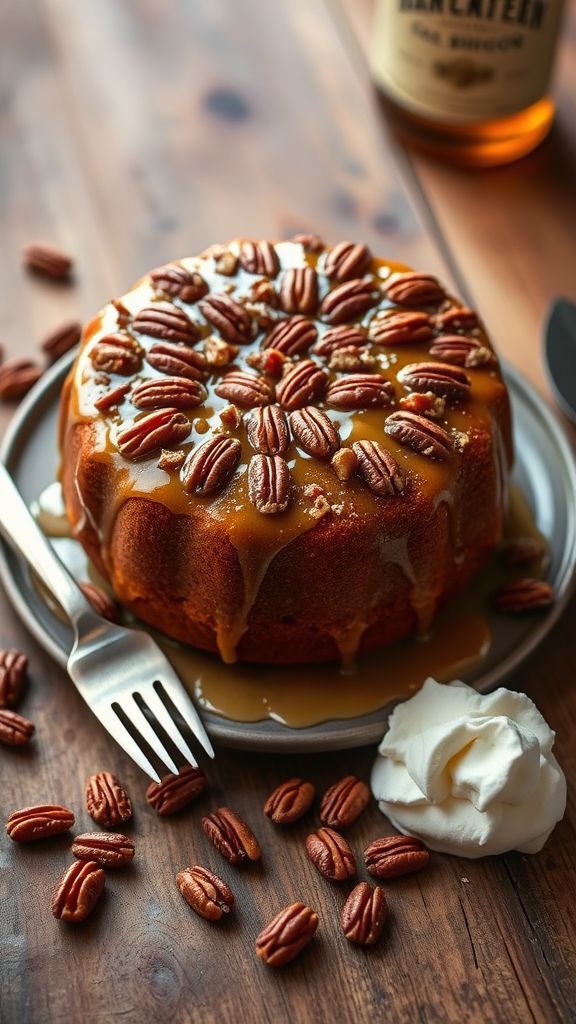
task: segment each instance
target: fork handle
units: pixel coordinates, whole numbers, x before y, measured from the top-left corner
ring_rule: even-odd
[[[6,541],[24,558],[57,600],[74,626],[82,615],[94,611],[77,584],[56,554],[46,537],[37,524],[20,494],[11,476],[4,465],[0,463],[0,532]]]

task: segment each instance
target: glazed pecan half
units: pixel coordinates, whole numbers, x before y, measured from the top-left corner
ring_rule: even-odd
[[[406,411],[399,411],[391,414],[387,419],[384,427],[385,433],[394,438],[398,443],[410,448],[419,454],[441,461],[446,460],[453,450],[452,440],[447,432],[437,424],[417,414]]]
[[[105,875],[103,869],[94,861],[76,861],[67,869],[58,882],[54,891],[52,903],[52,912],[55,917],[70,923],[79,923],[85,920],[93,910],[105,886]]]
[[[170,376],[184,377],[191,380],[206,381],[209,375],[208,363],[205,355],[201,352],[183,345],[166,342],[160,342],[153,344],[146,356],[148,363],[158,370]]]
[[[226,486],[232,477],[240,460],[242,448],[241,443],[238,439],[223,434],[213,436],[207,440],[198,448],[190,452],[182,467],[180,476],[184,489],[189,493],[198,493],[204,496],[215,492]]]
[[[36,805],[13,812],[6,821],[6,830],[9,837],[16,842],[28,842],[40,840],[63,832],[71,828],[74,824],[75,818],[73,812],[60,805]]]
[[[111,409],[116,408],[121,404],[131,387],[130,383],[118,385],[118,386],[106,392],[94,401],[95,408],[101,412],[106,412]]]
[[[159,783],[151,782],[146,791],[146,798],[151,807],[161,816],[166,816],[176,813],[197,799],[207,786],[208,780],[202,769],[188,765],[182,768],[178,774],[170,773],[164,776]]]
[[[54,362],[66,352],[78,344],[82,331],[82,325],[79,321],[73,320],[64,322],[46,336],[41,343],[41,349],[47,356],[50,363]]]
[[[167,408],[154,411],[134,421],[122,430],[117,437],[117,444],[120,451],[125,457],[134,458],[145,456],[158,449],[178,444],[187,437],[191,429],[191,424],[183,413],[174,408]]]
[[[103,771],[91,775],[87,780],[85,794],[86,807],[91,817],[101,826],[105,828],[112,828],[131,819],[132,815],[132,807],[128,794],[116,776],[109,772]]]
[[[330,828],[324,827],[308,836],[306,840],[306,848],[309,858],[320,873],[325,877],[333,881],[344,881],[355,876],[357,872],[356,860],[349,845],[343,837]]]
[[[315,795],[315,788],[311,783],[300,778],[292,778],[278,785],[270,795],[263,808],[264,812],[275,824],[284,825],[294,823],[304,816],[312,805]]]
[[[134,842],[129,838],[119,833],[103,832],[90,832],[75,836],[71,849],[73,856],[80,860],[94,861],[103,867],[110,868],[122,867],[131,863],[134,857],[135,851]]]
[[[234,896],[228,885],[212,872],[201,866],[196,865],[179,872],[176,877],[176,882],[181,894],[190,907],[200,916],[209,921],[217,921],[230,912],[235,902]]]
[[[389,406],[394,394],[394,388],[392,382],[385,380],[380,374],[350,374],[332,382],[328,387],[326,394],[326,403],[340,409],[347,409]]]
[[[463,330],[468,330],[476,328],[479,322],[477,313],[468,307],[451,307],[436,314],[435,321],[437,328],[442,331]]]
[[[292,486],[291,475],[286,461],[279,455],[274,455],[258,453],[252,456],[248,468],[248,492],[250,501],[261,514],[277,514],[286,510],[290,501]]]
[[[132,322],[132,329],[139,334],[153,337],[165,341],[177,344],[191,345],[198,340],[200,333],[197,325],[193,323],[183,310],[167,302],[160,301],[139,311]]]
[[[401,876],[418,871],[427,866],[430,858],[429,852],[422,842],[417,838],[403,835],[393,835],[379,838],[370,843],[364,852],[364,858],[367,869],[371,875],[380,878],[388,878]]]
[[[261,857],[261,849],[255,836],[245,821],[228,807],[221,807],[217,810],[207,815],[202,818],[202,827],[206,835],[225,859],[232,865],[240,865],[250,861],[258,861]]]
[[[309,266],[288,269],[283,276],[280,292],[280,300],[282,308],[288,313],[296,313],[311,314],[315,312],[318,302],[318,282],[315,270]]]
[[[308,350],[315,340],[318,332],[316,326],[304,316],[295,316],[277,322],[261,344],[264,349],[274,349],[289,357],[299,355]]]
[[[117,332],[101,337],[90,350],[89,357],[95,369],[125,376],[129,376],[135,373],[140,369],[142,362],[143,350],[139,343],[131,336],[124,333]]]
[[[329,827],[338,829],[348,827],[357,819],[367,805],[370,799],[370,790],[366,784],[355,776],[351,775],[344,777],[327,790],[322,800],[320,810],[320,819],[323,824]]]
[[[257,409],[248,418],[246,424],[247,435],[250,444],[255,451],[270,455],[280,455],[285,453],[288,447],[290,439],[286,415],[278,405],[268,405]]]
[[[241,371],[231,370],[220,380],[215,389],[217,395],[241,407],[250,408],[266,405],[272,402],[274,398],[273,388],[264,377]]]
[[[547,608],[554,602],[554,588],[546,581],[534,578],[522,578],[506,585],[497,592],[494,598],[494,606],[500,612],[516,614],[541,610]]]
[[[328,375],[313,360],[303,360],[292,367],[278,383],[276,389],[277,398],[282,407],[290,411],[297,409],[310,404],[324,392],[328,381]]]
[[[313,253],[320,253],[325,247],[324,241],[317,235],[309,233],[300,233],[291,237],[290,241],[295,244],[300,244],[307,251]]]
[[[162,293],[171,297],[180,299],[187,304],[194,303],[206,295],[209,289],[207,284],[198,271],[189,271],[179,264],[168,264],[151,271],[150,278],[153,289],[158,293]]]
[[[134,390],[131,397],[133,404],[140,409],[156,409],[166,407],[170,407],[182,410],[196,407],[203,403],[206,397],[206,390],[198,381],[183,377],[176,377],[164,376],[143,381]]]
[[[299,446],[308,454],[317,458],[329,458],[336,452],[340,445],[339,435],[334,425],[327,415],[314,406],[308,406],[290,413],[290,424],[294,438]]]
[[[377,344],[386,346],[415,344],[428,341],[434,334],[431,318],[425,312],[417,311],[385,310],[374,317],[369,326],[368,332],[370,339]]]
[[[271,278],[275,278],[280,268],[278,256],[274,245],[268,241],[259,241],[245,240],[241,242],[239,258],[242,268],[252,274],[264,275]]]
[[[311,909],[301,902],[295,902],[280,911],[258,935],[256,941],[256,954],[263,962],[272,967],[281,967],[293,960],[309,943],[313,937],[318,925],[318,915]]]
[[[337,286],[325,296],[321,304],[320,311],[321,316],[330,324],[337,325],[359,317],[374,305],[378,300],[378,293],[372,281],[361,279],[353,279]]]
[[[462,400],[468,396],[470,389],[470,378],[460,367],[442,363],[428,362],[419,362],[405,365],[397,374],[397,378],[404,386],[410,390],[424,393],[429,392],[453,400]]]
[[[22,252],[23,262],[28,269],[54,279],[63,279],[70,274],[72,267],[72,257],[58,247],[48,243],[40,242],[33,242],[24,246]]]
[[[0,742],[10,746],[21,746],[27,744],[32,738],[35,732],[35,727],[33,723],[14,711],[7,708],[0,708]]]
[[[417,306],[436,306],[444,299],[445,293],[437,278],[430,274],[408,271],[393,274],[385,283],[384,287],[389,298],[394,302],[400,305]]]
[[[364,946],[373,945],[380,936],[387,918],[387,906],[383,889],[378,886],[372,887],[366,882],[361,882],[350,893],[342,909],[340,920],[342,930],[347,939],[352,942]]]
[[[27,655],[15,649],[0,649],[0,708],[9,708],[15,706],[20,699],[26,678],[28,663]]]
[[[495,359],[493,352],[476,338],[455,334],[447,334],[436,337],[429,350],[431,355],[457,365],[472,368],[492,363]]]
[[[353,443],[352,448],[357,460],[356,471],[372,491],[379,496],[390,496],[401,493],[404,488],[404,481],[397,463],[391,454],[377,441],[364,440]]]
[[[327,358],[331,356],[337,351],[345,349],[358,349],[362,348],[366,345],[367,339],[366,333],[362,329],[349,325],[344,324],[334,328],[329,329],[314,345],[312,350],[314,354]]]
[[[332,248],[326,255],[323,270],[328,277],[338,282],[342,282],[354,278],[359,278],[367,270],[373,256],[365,244],[348,241],[342,241]]]
[[[212,293],[199,303],[199,309],[208,322],[217,329],[225,340],[237,344],[243,344],[249,342],[252,337],[252,324],[251,317],[243,306],[229,295],[225,293]]]

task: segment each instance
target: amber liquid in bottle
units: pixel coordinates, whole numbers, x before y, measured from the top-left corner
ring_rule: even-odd
[[[410,144],[448,162],[477,167],[497,165],[519,159],[537,146],[548,134],[554,118],[554,104],[548,92],[564,0],[377,0],[371,57],[372,72],[399,135]]]

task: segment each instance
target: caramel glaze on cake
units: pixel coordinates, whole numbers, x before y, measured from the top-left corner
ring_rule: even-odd
[[[169,636],[233,660],[286,663],[344,659],[428,627],[437,608],[467,584],[501,536],[511,452],[509,403],[495,354],[475,313],[448,296],[436,278],[372,256],[366,246],[344,241],[330,250],[318,238],[301,237],[284,243],[237,241],[156,269],[85,327],[81,351],[64,386],[61,421],[62,480],[66,509],[76,535],[125,607]]]

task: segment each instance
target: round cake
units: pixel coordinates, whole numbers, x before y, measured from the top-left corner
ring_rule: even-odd
[[[81,349],[63,389],[61,420],[61,472],[65,505],[74,533],[125,607],[170,637],[221,655],[223,660],[286,663],[343,660],[429,627],[437,608],[468,584],[501,536],[511,452],[509,400],[495,354],[477,315],[447,293],[435,277],[374,256],[365,245],[346,241],[329,248],[315,236],[298,236],[288,242],[238,240],[155,269],[85,327]]]

